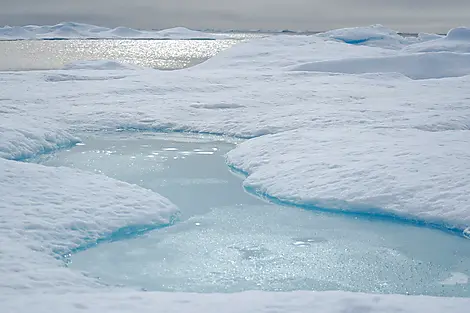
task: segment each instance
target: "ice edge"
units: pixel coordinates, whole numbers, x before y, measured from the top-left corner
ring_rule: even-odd
[[[359,211],[354,209],[354,205],[347,208],[343,208],[335,209],[317,206],[313,204],[306,203],[300,201],[298,202],[291,201],[286,199],[278,198],[260,190],[249,186],[242,186],[248,193],[272,203],[283,206],[287,206],[296,207],[301,209],[327,213],[362,218],[370,218],[394,223],[398,223],[418,227],[429,228],[439,230],[454,235],[468,239],[470,239],[470,227],[463,226],[461,227],[444,222],[437,222],[421,220],[416,218],[401,216],[384,210],[379,208],[370,207],[367,211]],[[233,172],[247,177],[251,174],[227,162],[228,167]],[[345,200],[344,204],[348,204]]]

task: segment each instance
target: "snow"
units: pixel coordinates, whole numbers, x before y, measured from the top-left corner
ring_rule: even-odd
[[[157,31],[150,31],[138,30],[125,27],[109,28],[79,23],[69,22],[65,22],[55,25],[38,26],[34,25],[22,26],[8,26],[0,27],[0,40],[34,40],[57,39],[179,39],[183,40],[200,39],[224,39],[222,35],[207,33],[188,29],[183,27],[179,27]]]
[[[61,261],[57,258],[66,253],[83,245],[89,245],[119,229],[133,225],[137,227],[157,227],[169,224],[177,211],[174,205],[166,199],[148,190],[100,175],[95,175],[66,168],[55,168],[0,159],[0,171],[2,175],[0,186],[2,192],[0,206],[0,256],[0,274],[2,278],[0,285],[3,294],[17,291],[59,289],[63,288],[67,290],[97,284],[61,266]]]
[[[420,39],[408,39],[379,26],[369,28],[339,30],[315,36],[274,36],[243,43],[198,66],[180,71],[168,72],[132,68],[110,61],[75,63],[61,70],[18,72],[0,72],[0,191],[0,290],[3,312],[48,311],[154,311],[155,307],[178,311],[236,311],[407,312],[441,312],[466,311],[470,300],[442,298],[355,294],[342,292],[320,292],[209,294],[148,293],[111,288],[64,267],[59,255],[106,238],[126,227],[158,227],[168,224],[177,212],[175,206],[156,193],[103,176],[62,168],[52,168],[14,161],[62,148],[69,148],[80,141],[80,133],[105,131],[181,131],[214,133],[249,139],[227,155],[230,165],[249,174],[244,183],[247,188],[275,199],[297,205],[411,220],[459,232],[468,237],[470,222],[469,166],[470,92],[468,28],[451,30],[446,37],[424,36]],[[85,38],[195,38],[195,33],[179,28],[163,32],[143,32],[123,28],[111,29],[74,23],[52,26],[3,27],[0,31],[2,39]]]
[[[416,54],[369,58],[360,58],[341,60],[315,62],[298,66],[293,70],[304,71],[326,72],[356,74],[371,73],[400,73],[412,79],[421,79],[440,78],[464,76],[470,74],[470,54],[464,54],[445,52],[437,53]]]
[[[360,128],[347,127],[322,130],[305,128],[257,138],[243,143],[228,154],[228,161],[232,166],[249,174],[245,182],[246,187],[261,194],[270,196],[282,201],[299,205],[363,213],[393,215],[407,218],[411,220],[418,218],[431,223],[440,223],[463,230],[470,222],[468,211],[470,200],[465,194],[470,181],[468,177],[470,156],[466,150],[468,131],[428,132],[419,130],[381,129],[368,130]]]
[[[401,48],[402,46],[414,41],[412,38],[406,38],[400,35],[394,30],[385,27],[382,25],[379,24],[366,27],[356,27],[333,30],[318,34],[319,36],[341,41],[349,44],[373,46],[377,46],[382,48],[397,49]]]
[[[154,293],[134,292],[106,292],[91,294],[84,293],[61,296],[47,294],[35,295],[19,298],[7,298],[6,303],[2,301],[2,307],[5,312],[30,312],[32,307],[36,313],[45,313],[53,311],[64,312],[144,312],[153,312],[157,310],[170,313],[175,312],[205,312],[209,313],[224,312],[230,313],[239,312],[287,312],[296,313],[313,312],[332,313],[341,312],[358,313],[369,312],[392,313],[396,312],[409,313],[424,312],[428,313],[465,312],[470,303],[470,299],[457,298],[450,300],[446,298],[418,297],[387,295],[378,295],[356,294],[340,292],[308,292],[302,291],[287,293],[272,293],[251,291],[242,293],[228,294]]]
[[[415,44],[404,48],[404,51],[409,53],[418,52],[441,52],[448,51],[460,53],[470,53],[470,28],[463,27],[459,27],[450,30],[446,36],[433,38],[428,36],[428,38],[433,39],[420,43]]]

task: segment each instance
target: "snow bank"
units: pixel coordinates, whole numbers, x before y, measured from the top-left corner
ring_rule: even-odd
[[[413,54],[373,58],[356,58],[340,60],[308,63],[294,68],[294,70],[301,71],[306,71],[325,72],[355,74],[374,73],[400,73],[412,79],[421,79],[440,78],[464,76],[470,74],[470,54],[463,54],[444,52],[439,53]]]
[[[8,26],[0,27],[0,40],[34,40],[57,39],[176,39],[188,40],[195,39],[201,40],[218,39],[222,39],[226,37],[222,35],[214,34],[191,30],[183,27],[174,28],[158,31],[149,31],[139,30],[123,27],[118,27],[113,29],[80,23],[69,22],[65,22],[51,26],[42,26],[30,25],[22,27],[16,26],[12,27]]]
[[[467,150],[468,136],[467,131],[427,132],[418,130],[382,129],[367,130],[358,128],[310,129],[306,128],[262,137],[243,143],[228,154],[228,161],[232,166],[249,174],[244,185],[254,191],[292,204],[337,210],[396,216],[446,225],[445,227],[463,230],[470,224],[470,195],[465,191],[470,183],[468,175],[470,171],[470,155]]]
[[[434,40],[414,44],[404,48],[403,51],[408,52],[438,52],[447,51],[463,53],[470,53],[470,28],[462,27],[458,27],[450,30],[446,36],[441,38],[434,38]]]
[[[66,168],[55,168],[0,159],[0,172],[2,176],[0,187],[2,191],[0,206],[0,254],[5,257],[0,258],[0,275],[2,279],[0,285],[1,292],[7,291],[48,288],[56,289],[61,287],[65,289],[94,283],[69,270],[64,269],[56,258],[60,255],[83,245],[88,245],[111,235],[122,227],[147,228],[162,226],[169,223],[176,209],[168,200],[148,190],[100,175],[95,175]]]

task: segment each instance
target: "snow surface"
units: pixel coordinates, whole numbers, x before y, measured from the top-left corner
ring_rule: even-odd
[[[320,36],[329,38],[351,44],[355,44],[380,47],[382,48],[395,49],[399,49],[404,45],[416,42],[415,38],[406,38],[400,35],[394,30],[385,27],[382,25],[379,24],[366,27],[356,27],[333,30],[318,34]],[[428,37],[422,37],[419,39],[428,39]]]
[[[97,283],[61,266],[62,262],[59,258],[65,253],[85,244],[90,244],[124,227],[159,227],[169,223],[176,212],[175,206],[161,196],[148,190],[103,176],[94,175],[67,168],[57,168],[0,159],[0,171],[2,175],[0,182],[1,197],[0,206],[0,275],[0,290],[4,293],[24,292],[30,290],[36,291],[65,288],[69,289],[92,285]]]
[[[13,161],[75,144],[83,132],[146,130],[208,132],[250,139],[228,154],[228,163],[248,174],[245,185],[259,192],[293,204],[322,206],[328,209],[398,216],[468,232],[470,222],[469,165],[470,95],[467,56],[467,29],[453,30],[445,37],[421,43],[403,42],[391,32],[371,27],[365,37],[359,30],[339,30],[326,36],[274,36],[243,43],[198,66],[186,70],[170,72],[121,67],[112,60],[74,64],[62,70],[0,73],[0,185],[0,297],[4,312],[52,311],[154,311],[156,307],[171,311],[249,311],[394,312],[464,312],[470,305],[469,299],[368,295],[339,292],[317,293],[299,292],[280,294],[254,292],[226,295],[208,295],[147,293],[110,288],[64,267],[58,256],[81,245],[87,245],[130,226],[158,227],[169,223],[177,209],[168,201],[151,191],[101,176],[64,168],[52,168]],[[46,38],[88,32],[98,37],[111,30],[80,24],[45,27],[3,28],[2,32],[12,38]],[[376,38],[373,44],[345,44],[338,34],[357,40]],[[291,71],[296,67],[312,69],[316,61],[329,72],[334,64],[335,73],[320,71]],[[354,71],[360,63],[368,69],[360,75],[343,75]],[[133,35],[132,31],[118,27],[116,34]],[[440,65],[434,69],[420,69],[432,61]],[[458,69],[455,65],[456,59],[464,63]],[[412,80],[402,74],[421,79]]]
[[[291,203],[324,208],[359,212],[380,213],[386,212],[411,219],[418,217],[434,223],[443,222],[463,230],[470,222],[470,198],[465,195],[469,185],[470,157],[467,147],[468,141],[468,131],[429,132],[418,130],[409,130],[385,128],[369,130],[355,127],[320,129],[305,128],[262,137],[242,143],[239,147],[228,154],[229,164],[250,174],[245,181],[245,186],[256,191]],[[308,142],[308,150],[304,147]]]
[[[342,60],[326,61],[322,61],[300,65],[293,70],[304,71],[328,72],[339,73],[359,74],[368,73],[400,73],[412,79],[423,79],[453,77],[464,76],[470,74],[470,54],[465,54],[445,52],[434,53],[416,54],[369,58],[359,58]]]
[[[31,312],[32,307],[36,313],[63,312],[95,312],[99,313],[108,312],[166,312],[170,313],[191,312],[219,313],[250,312],[256,313],[267,312],[279,312],[300,313],[311,312],[334,313],[338,312],[351,313],[377,312],[384,313],[414,313],[421,312],[432,313],[465,312],[470,304],[470,299],[455,298],[451,299],[446,298],[418,297],[407,296],[358,294],[339,292],[307,292],[303,291],[284,293],[249,291],[241,293],[225,294],[161,293],[147,292],[105,292],[89,294],[85,293],[64,295],[36,294],[25,297],[9,298],[7,302],[2,302],[2,308],[4,313]]]
[[[30,25],[22,27],[18,26],[8,26],[0,27],[0,40],[34,40],[57,39],[174,39],[188,40],[195,39],[223,39],[224,36],[217,34],[212,34],[188,29],[183,27],[179,27],[157,31],[150,31],[138,30],[125,27],[117,27],[113,29],[80,23],[69,22],[65,22],[56,25],[46,26],[42,26]]]
[[[449,51],[463,53],[470,53],[470,28],[460,27],[450,30],[445,37],[438,38],[434,38],[427,36],[428,39],[434,39],[417,44],[409,46],[404,48],[404,51],[409,52],[436,52]]]

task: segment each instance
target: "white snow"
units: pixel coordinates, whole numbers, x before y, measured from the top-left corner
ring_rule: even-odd
[[[371,73],[400,73],[412,79],[421,79],[440,78],[464,76],[470,74],[470,54],[465,54],[445,52],[437,53],[413,54],[384,57],[345,59],[347,60],[322,61],[310,63],[295,67],[294,70],[303,71],[327,72],[338,73],[358,74]]]
[[[421,312],[432,313],[465,312],[470,304],[470,300],[462,298],[417,297],[389,295],[370,295],[366,294],[337,292],[310,292],[302,291],[286,293],[249,291],[241,293],[227,294],[160,293],[148,292],[112,292],[69,294],[59,296],[48,294],[37,294],[13,298],[7,298],[2,304],[3,312],[31,312],[32,307],[36,313],[48,313],[52,311],[63,312],[95,312],[99,313],[108,312],[140,312],[144,313],[157,311],[170,313],[193,312],[217,313],[222,312],[232,313],[239,312],[279,312],[300,313],[311,312],[334,313],[338,312],[359,313],[369,312],[386,313],[414,313]]]
[[[379,24],[366,27],[356,27],[333,30],[318,34],[320,36],[329,38],[351,44],[365,45],[391,49],[398,49],[407,44],[415,42],[414,38],[406,38],[400,35],[394,30],[385,27],[382,25]]]
[[[228,155],[229,164],[248,173],[245,185],[258,191],[291,203],[323,206],[327,208],[393,215],[458,229],[468,235],[470,222],[469,165],[470,95],[468,69],[468,28],[453,30],[444,38],[422,36],[426,42],[416,43],[381,27],[340,30],[317,36],[275,36],[241,44],[194,68],[172,72],[130,69],[109,61],[74,64],[62,70],[21,72],[0,72],[0,159],[0,296],[4,312],[52,311],[154,311],[158,307],[179,312],[199,310],[209,312],[283,311],[360,312],[464,312],[470,303],[467,299],[369,295],[338,292],[296,292],[285,294],[253,292],[219,295],[147,293],[104,287],[97,282],[62,266],[57,254],[105,236],[126,226],[142,224],[163,225],[176,213],[176,207],[156,193],[102,176],[64,168],[53,168],[11,161],[75,144],[81,133],[109,130],[190,131],[215,133],[254,139],[247,140]],[[0,37],[4,39],[77,38],[195,38],[193,33],[179,28],[173,31],[144,33],[122,28],[112,30],[83,24],[68,23],[52,26],[2,27]],[[361,46],[341,42],[366,40]],[[364,73],[360,75],[345,75],[340,73]]]
[[[92,243],[120,228],[128,226],[155,227],[168,224],[173,214],[177,213],[174,205],[164,198],[148,190],[103,176],[88,173],[66,168],[55,168],[0,159],[0,171],[2,175],[0,182],[1,197],[0,206],[0,273],[0,290],[4,293],[24,292],[28,290],[73,289],[97,284],[90,280],[61,266],[62,261],[56,259],[63,254],[82,245]]]
[[[470,224],[470,198],[465,195],[469,184],[470,156],[466,148],[468,141],[468,131],[431,132],[411,129],[406,130],[385,128],[365,129],[359,127],[316,129],[305,128],[257,138],[243,143],[228,154],[229,164],[250,174],[245,182],[246,186],[257,191],[292,203],[336,210],[344,210],[356,212],[381,213],[386,212],[411,219],[417,218],[436,223],[442,222],[451,226],[463,229]]]
[[[222,39],[226,37],[221,35],[202,32],[188,29],[183,27],[179,27],[157,31],[138,30],[125,27],[118,27],[113,29],[109,28],[79,23],[69,22],[65,22],[55,25],[38,26],[34,25],[22,26],[6,26],[0,27],[0,40],[33,40],[56,39],[175,39],[189,40],[194,39]]]
[[[462,27],[451,29],[445,37],[440,37],[434,38],[427,36],[427,38],[432,39],[421,43],[414,44],[404,48],[404,52],[439,52],[448,51],[462,53],[470,53],[470,28]]]

